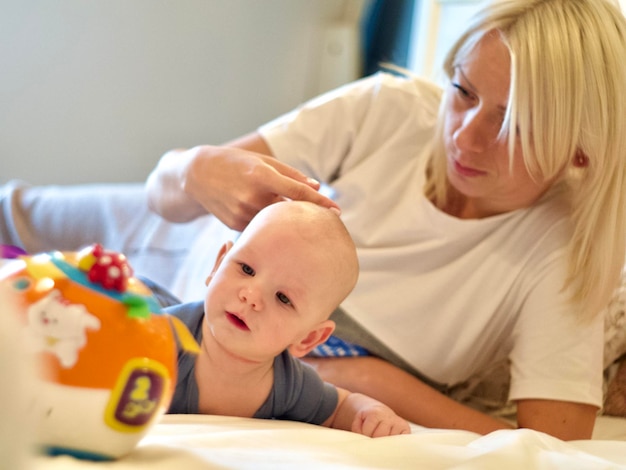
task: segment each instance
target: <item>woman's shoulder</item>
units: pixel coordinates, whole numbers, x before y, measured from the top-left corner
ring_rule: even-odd
[[[395,104],[406,106],[407,105],[417,105],[438,110],[443,91],[441,87],[433,82],[408,72],[405,74],[390,73],[385,71],[379,71],[372,75],[361,79],[362,85],[370,87],[374,96],[378,98],[396,102]]]
[[[510,232],[507,238],[518,249],[525,253],[524,257],[528,260],[527,266],[533,266],[533,270],[542,270],[547,265],[557,264],[562,267],[567,265],[567,249],[573,235],[574,227],[569,206],[565,200],[556,193],[545,197],[529,208],[519,211],[509,219],[506,230]]]
[[[326,103],[350,100],[357,102],[364,101],[393,103],[393,106],[399,105],[403,108],[417,104],[422,107],[426,106],[434,109],[438,109],[442,94],[442,88],[434,83],[414,75],[407,74],[401,75],[384,71],[379,71],[329,91],[312,99],[307,103],[305,107],[317,107]]]
[[[414,75],[400,75],[383,72],[379,72],[370,78],[374,85],[369,111],[375,114],[382,114],[392,127],[391,123],[397,121],[398,126],[404,124],[410,128],[419,129],[426,128],[431,129],[437,120],[443,91],[441,87],[427,80]]]
[[[526,211],[526,217],[538,226],[547,229],[552,228],[560,238],[565,238],[568,242],[574,229],[573,224],[571,207],[568,198],[567,189],[559,185],[555,187]]]
[[[400,73],[393,73],[383,70],[375,73],[371,76],[373,80],[377,81],[380,85],[389,89],[394,89],[403,92],[421,96],[425,98],[431,98],[437,101],[441,99],[443,91],[442,87],[434,82],[418,75],[414,74],[409,71],[403,71]]]

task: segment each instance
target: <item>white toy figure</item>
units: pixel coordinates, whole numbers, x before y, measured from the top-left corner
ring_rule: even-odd
[[[32,304],[28,309],[28,324],[25,330],[28,337],[28,343],[33,348],[33,352],[49,352],[57,356],[63,368],[72,368],[77,360],[80,349],[86,345],[86,329],[96,330],[100,329],[100,320],[88,312],[84,305],[68,303],[58,290],[53,290],[47,296]]]

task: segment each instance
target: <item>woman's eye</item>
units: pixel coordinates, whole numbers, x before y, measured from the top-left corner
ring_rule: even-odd
[[[253,268],[252,268],[248,265],[244,263],[242,263],[241,266],[242,271],[246,274],[252,276],[256,275],[255,274],[255,272]]]
[[[279,291],[276,295],[276,296],[281,303],[288,305],[292,304],[291,303],[290,299],[287,296],[280,292]]]
[[[472,98],[471,97],[470,93],[462,86],[458,83],[453,82],[451,84],[463,98],[468,99]]]

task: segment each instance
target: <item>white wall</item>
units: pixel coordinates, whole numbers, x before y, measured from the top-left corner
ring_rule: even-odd
[[[35,184],[134,181],[143,181],[162,153],[174,147],[187,147],[203,143],[219,143],[247,132],[333,84],[322,64],[337,63],[337,58],[324,57],[328,27],[336,31],[336,23],[346,17],[355,18],[364,0],[28,0],[4,0],[0,21],[0,183],[17,177]]]
[[[409,69],[418,74],[436,81],[441,81],[441,69],[445,55],[454,42],[461,33],[470,17],[484,4],[484,0],[420,0],[419,7],[415,9],[412,32],[412,43],[410,51]]]

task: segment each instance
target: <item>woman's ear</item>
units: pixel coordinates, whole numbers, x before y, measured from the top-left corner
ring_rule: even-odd
[[[211,272],[204,282],[207,287],[213,276],[219,267],[222,261],[228,252],[229,252],[233,245],[233,241],[229,241],[224,243],[220,249],[216,257],[213,268]]]
[[[288,350],[292,356],[299,358],[305,356],[317,346],[325,342],[333,332],[335,328],[335,323],[331,320],[327,320],[320,323],[299,341],[289,346]]]

